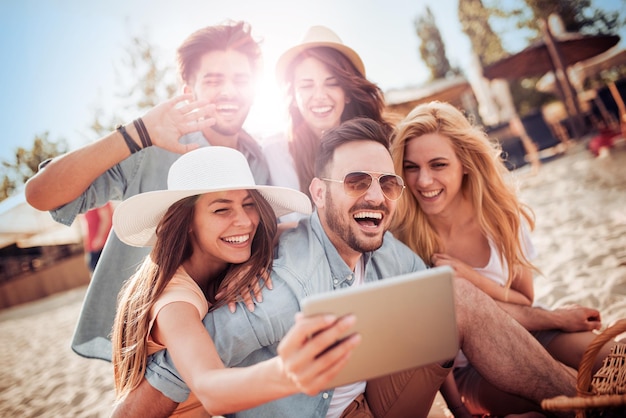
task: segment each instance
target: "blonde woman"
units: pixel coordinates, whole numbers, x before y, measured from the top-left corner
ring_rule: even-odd
[[[402,175],[409,191],[400,201],[392,230],[397,237],[433,266],[450,265],[458,276],[467,279],[494,299],[517,320],[528,329],[553,356],[569,367],[577,367],[583,352],[595,335],[590,331],[601,327],[599,311],[581,307],[548,311],[532,308],[534,300],[532,258],[536,255],[529,235],[535,225],[532,211],[519,201],[514,189],[507,183],[507,170],[500,156],[502,151],[477,127],[472,125],[458,109],[448,103],[432,102],[417,107],[400,122],[392,143],[392,154],[396,172]],[[483,379],[461,354],[457,359],[454,375],[465,406],[473,414],[503,414],[526,412],[536,407],[524,399],[503,393]],[[458,417],[467,411],[458,400],[449,402],[449,406]],[[600,367],[603,356],[599,356],[596,368]],[[610,347],[604,347],[607,355]]]
[[[114,213],[113,223],[116,232],[122,241],[133,246],[153,246],[152,250],[139,269],[125,284],[120,295],[113,331],[113,359],[115,388],[119,403],[142,382],[146,371],[147,357],[155,352],[167,349],[182,376],[192,390],[192,395],[175,409],[175,416],[206,416],[208,411],[212,414],[223,414],[249,408],[271,400],[298,392],[294,384],[284,374],[280,356],[247,368],[225,369],[201,320],[207,313],[242,294],[248,293],[259,285],[258,273],[271,270],[277,217],[293,211],[309,213],[312,205],[306,195],[295,190],[277,187],[256,185],[244,156],[234,149],[216,146],[203,148],[184,154],[170,167],[167,190],[143,193],[132,197],[121,203]],[[193,393],[203,394],[197,400]]]

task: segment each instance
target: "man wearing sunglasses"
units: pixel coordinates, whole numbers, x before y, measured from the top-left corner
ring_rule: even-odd
[[[327,132],[322,141],[310,190],[317,211],[309,218],[301,221],[296,229],[283,233],[280,238],[278,254],[272,269],[273,290],[263,292],[263,301],[252,313],[241,306],[232,314],[227,307],[210,312],[203,321],[227,367],[242,367],[279,355],[284,360],[283,380],[290,380],[302,393],[281,398],[248,410],[237,412],[236,417],[425,417],[441,384],[451,369],[452,361],[413,369],[365,382],[359,382],[329,390],[322,390],[325,380],[316,378],[325,366],[331,375],[345,363],[358,338],[353,336],[329,348],[334,339],[323,338],[343,321],[330,322],[320,331],[312,326],[313,319],[299,315],[299,301],[305,296],[374,281],[426,268],[422,260],[387,231],[397,203],[404,190],[404,182],[395,173],[386,138],[378,123],[368,119],[355,119]],[[455,286],[456,308],[460,346],[473,364],[491,383],[511,392],[528,398],[539,406],[540,400],[561,394],[573,395],[575,378],[550,357],[525,329],[507,315],[488,297],[464,280],[457,280]],[[149,359],[145,382],[115,411],[122,415],[149,411],[151,416],[167,416],[177,403],[187,398],[189,391],[164,350]],[[202,401],[203,395],[201,388],[194,387],[194,394]],[[268,385],[276,385],[276,380],[268,377]]]
[[[377,181],[382,192],[387,199],[394,201],[399,199],[405,187],[403,179],[399,176],[395,174],[391,174],[375,173],[363,171],[355,171],[346,174],[342,180],[331,179],[327,178],[320,178],[321,180],[343,184],[345,193],[351,197],[359,197],[366,193],[371,186],[374,179]]]

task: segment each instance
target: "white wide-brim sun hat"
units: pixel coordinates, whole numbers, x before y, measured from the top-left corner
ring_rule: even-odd
[[[129,245],[138,247],[153,246],[156,241],[156,227],[171,205],[186,197],[208,193],[235,190],[257,190],[269,203],[278,217],[294,212],[309,214],[312,210],[311,200],[303,193],[294,189],[256,184],[246,159],[243,154],[233,148],[215,146],[201,148],[184,154],[171,165],[168,175],[168,190],[153,191],[138,194],[120,203],[114,212],[113,219],[113,227],[120,240]]]
[[[285,83],[288,68],[296,57],[302,52],[308,49],[316,47],[330,47],[344,54],[360,73],[364,77],[366,76],[365,67],[361,58],[353,49],[345,45],[339,37],[331,30],[324,26],[318,25],[309,28],[300,43],[292,47],[283,53],[279,58],[276,65],[276,76],[279,83]]]

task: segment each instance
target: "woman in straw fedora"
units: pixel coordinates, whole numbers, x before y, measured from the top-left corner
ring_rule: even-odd
[[[501,150],[477,127],[472,125],[462,112],[448,103],[432,102],[417,106],[398,125],[391,147],[395,170],[405,179],[409,193],[400,200],[391,229],[395,235],[432,266],[450,265],[458,276],[465,278],[500,303],[503,308],[528,329],[553,357],[572,368],[577,368],[584,352],[595,336],[592,331],[601,327],[600,314],[596,309],[574,306],[549,311],[533,307],[534,297],[532,260],[536,254],[529,235],[535,224],[532,211],[520,201],[506,178],[508,171],[501,158]],[[442,390],[450,408],[456,417],[488,414],[503,415],[538,412],[537,405],[523,398],[505,392],[487,382],[461,353],[455,363],[454,374],[448,377],[455,379],[464,401],[451,395],[458,389],[450,379]],[[605,346],[593,370],[599,369],[614,342]]]
[[[307,196],[294,189],[256,185],[245,157],[240,152],[230,148],[215,146],[198,149],[183,155],[171,167],[168,177],[168,189],[139,194],[122,202],[114,212],[113,227],[121,240],[132,246],[154,246],[138,270],[125,284],[120,294],[113,332],[113,358],[115,386],[118,402],[140,385],[146,370],[147,356],[167,348],[181,374],[192,390],[201,388],[206,397],[199,400],[192,395],[174,411],[176,416],[204,416],[208,413],[222,414],[248,408],[298,391],[291,381],[284,375],[280,357],[246,368],[225,369],[202,322],[207,312],[216,308],[259,285],[259,274],[271,269],[275,236],[277,228],[276,217],[293,211],[311,213],[311,203]]]
[[[282,133],[265,139],[263,146],[274,183],[298,189],[306,193],[313,177],[313,166],[319,145],[320,138],[323,132],[355,117],[368,117],[382,124],[391,132],[391,125],[383,118],[384,98],[380,88],[366,79],[365,67],[359,55],[351,48],[343,44],[340,38],[331,30],[323,26],[312,26],[307,31],[302,41],[282,54],[276,64],[276,75],[278,83],[284,90],[288,108],[288,125],[286,134]]]

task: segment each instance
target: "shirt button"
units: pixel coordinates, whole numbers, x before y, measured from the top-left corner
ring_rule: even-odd
[[[325,392],[325,394],[324,392],[322,396],[325,400],[326,399],[329,397],[329,394]]]
[[[335,285],[338,284],[339,280],[338,282],[338,279],[334,279],[333,281]]]

